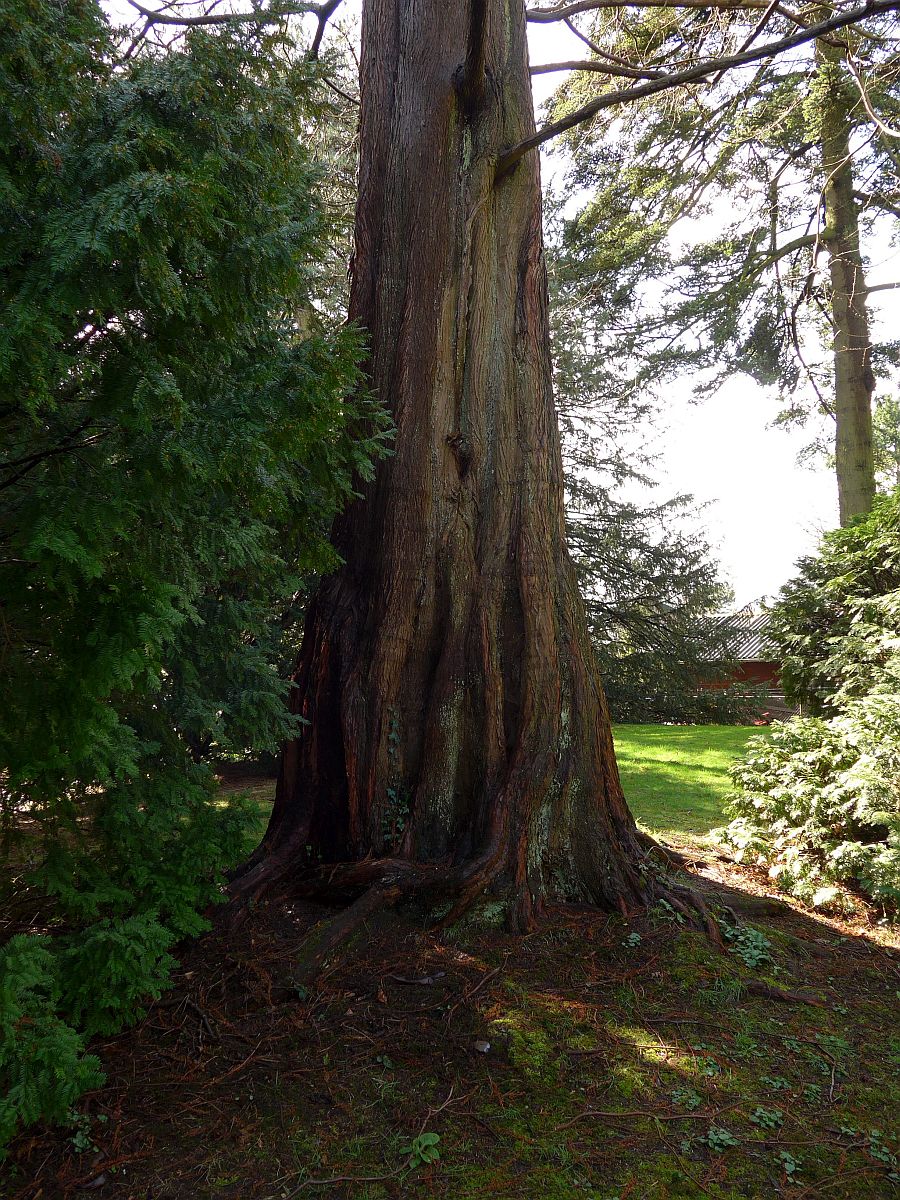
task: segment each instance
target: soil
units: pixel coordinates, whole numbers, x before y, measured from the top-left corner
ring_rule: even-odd
[[[432,915],[405,910],[375,917],[308,988],[295,982],[305,937],[329,911],[309,904],[259,906],[236,932],[214,932],[184,950],[174,983],[134,1029],[90,1047],[102,1060],[108,1082],[81,1100],[77,1127],[29,1130],[18,1138],[0,1172],[0,1194],[10,1200],[51,1200],[94,1194],[105,1200],[184,1198],[377,1200],[396,1197],[634,1200],[695,1197],[876,1198],[899,1194],[895,1115],[900,1111],[900,954],[896,937],[870,913],[846,921],[811,913],[768,893],[769,880],[703,850],[680,847],[695,862],[687,874],[723,920],[729,951],[723,955],[664,904],[627,918],[587,909],[556,907],[534,934],[514,939],[504,932],[502,905],[487,900],[461,924],[436,931]]]

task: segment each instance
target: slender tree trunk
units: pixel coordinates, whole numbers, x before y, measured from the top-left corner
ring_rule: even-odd
[[[572,898],[625,909],[647,898],[634,823],[622,796],[606,706],[565,541],[560,443],[552,394],[538,155],[532,152],[507,177],[496,179],[497,156],[534,130],[522,0],[365,0],[362,32],[360,181],[350,313],[369,332],[368,380],[396,420],[395,453],[340,521],[335,536],[346,566],[323,582],[309,609],[291,704],[307,723],[301,737],[284,748],[274,812],[263,845],[235,887],[244,895],[319,861],[347,866],[329,874],[351,885],[410,877],[443,881],[463,904],[488,885],[511,897],[512,926],[529,927],[547,898]]]
[[[820,42],[816,47],[821,70],[829,73],[828,85],[823,91],[823,108],[821,114],[821,147],[824,178],[825,244],[829,257],[835,388],[835,457],[839,499],[839,514],[842,527],[871,509],[875,494],[875,477],[872,422],[872,402],[875,385],[868,315],[866,282],[860,249],[858,211],[854,195],[852,163],[850,147],[850,99],[840,62],[841,50]]]

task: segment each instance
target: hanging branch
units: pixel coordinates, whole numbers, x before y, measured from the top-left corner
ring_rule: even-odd
[[[869,97],[866,87],[848,48],[844,61],[858,89],[866,113],[883,135],[893,138],[900,138],[900,129],[891,126],[880,118],[876,113]]]
[[[634,100],[645,98],[663,91],[697,81],[706,81],[710,75],[771,57],[873,16],[900,10],[900,0],[869,0],[866,4],[840,13],[820,23],[803,28],[783,38],[733,55],[704,60],[693,66],[635,86],[606,93],[557,121],[549,123],[502,155],[497,165],[497,179],[504,177],[525,154],[547,141],[592,118],[604,109]],[[759,5],[745,0],[745,7],[769,7],[765,0]],[[583,7],[595,6],[598,0],[585,0]]]

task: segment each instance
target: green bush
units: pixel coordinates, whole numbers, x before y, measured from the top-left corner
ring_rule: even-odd
[[[41,1119],[63,1123],[75,1101],[85,1091],[104,1081],[98,1058],[84,1054],[85,1037],[58,1015],[60,997],[59,960],[48,945],[51,939],[19,935],[0,948],[0,1154],[19,1123],[28,1124]]]
[[[871,513],[848,526],[825,535],[818,556],[801,559],[799,576],[784,587],[770,614],[769,634],[779,649],[783,662],[782,678],[788,699],[803,706],[812,715],[827,716],[839,710],[842,699],[862,696],[873,690],[896,686],[898,669],[894,657],[900,635],[900,491],[876,501]],[[894,671],[892,683],[887,676]]]
[[[95,0],[8,0],[0,8],[0,691],[0,833],[21,892],[15,912],[39,909],[48,937],[12,939],[3,952],[0,1137],[7,1139],[17,1121],[60,1120],[78,1094],[98,1079],[97,1062],[81,1055],[86,1036],[123,1027],[166,985],[175,943],[208,927],[205,910],[222,897],[222,876],[245,852],[251,812],[240,804],[218,805],[209,759],[272,749],[297,726],[285,703],[290,682],[280,667],[294,647],[297,598],[314,574],[334,567],[330,524],[383,449],[387,421],[361,389],[359,333],[330,323],[319,302],[331,229],[304,133],[317,117],[318,72],[278,29],[193,30],[173,48],[122,55]]]
[[[729,806],[734,819],[723,833],[739,860],[765,864],[783,889],[809,903],[826,906],[839,903],[842,890],[849,887],[888,909],[900,907],[900,697],[876,695],[848,704],[845,713],[832,719],[798,718],[771,726],[767,738],[751,738],[745,758],[732,769],[737,790]]]
[[[844,888],[856,891],[888,910],[900,909],[900,548],[900,493],[877,502],[871,514],[848,528],[826,535],[820,557],[803,562],[801,577],[786,587],[775,610],[779,641],[787,653],[793,692],[819,714],[773,725],[766,739],[751,739],[745,758],[732,771],[736,790],[729,806],[733,821],[722,834],[740,858],[766,865],[784,889],[813,904],[839,904]]]

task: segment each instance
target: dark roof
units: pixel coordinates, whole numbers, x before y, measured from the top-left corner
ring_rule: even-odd
[[[778,661],[780,657],[779,651],[767,635],[769,616],[765,612],[754,615],[751,609],[744,609],[722,618],[721,624],[729,633],[730,647],[735,658],[740,661]]]

